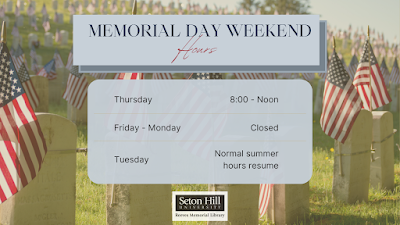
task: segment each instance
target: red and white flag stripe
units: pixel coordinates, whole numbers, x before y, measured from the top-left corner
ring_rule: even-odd
[[[268,205],[271,197],[272,189],[274,185],[275,184],[260,184],[259,195],[259,207],[260,217],[262,217],[267,211]]]
[[[144,79],[144,74],[142,73],[119,73],[118,78],[116,79],[131,80],[135,80]]]
[[[361,99],[358,94],[357,91],[351,82],[351,80],[347,83],[344,89],[338,87],[325,80],[325,90],[323,102],[323,111],[321,115],[321,126],[325,133],[329,136],[343,143],[346,139],[357,116],[360,110],[361,104]]]
[[[234,73],[237,79],[276,79],[276,74],[274,73]]]
[[[370,110],[370,95],[372,98],[372,110],[380,107],[389,103],[391,99],[387,91],[385,83],[382,75],[379,68],[375,64],[370,67],[368,62],[364,62],[359,64],[354,80],[354,85],[357,89],[358,93],[359,93],[363,103],[363,108]],[[369,88],[370,80],[372,78],[372,84],[371,88],[372,90],[372,94]]]
[[[171,73],[153,73],[152,79],[173,79],[173,77]]]
[[[85,76],[81,76],[80,78],[72,74],[70,74],[67,82],[67,86],[65,91],[63,95],[63,97],[67,102],[73,106],[78,109],[82,109],[81,108],[87,96],[88,82]]]
[[[37,108],[39,104],[39,97],[31,81],[32,80],[28,80],[24,82],[23,81],[22,85],[28,98],[32,108],[33,109]]]
[[[0,171],[0,203],[2,203],[24,187],[34,178],[40,169],[47,150],[46,146],[44,142],[44,138],[34,112],[30,106],[26,94],[23,94],[10,102],[6,105],[0,108],[0,122],[3,128],[0,133]]]

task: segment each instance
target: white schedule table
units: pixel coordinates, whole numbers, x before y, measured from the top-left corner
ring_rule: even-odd
[[[301,184],[307,182],[312,176],[312,86],[303,80],[98,80],[90,84],[88,95],[88,175],[93,182],[103,184],[198,184],[202,183],[235,184],[256,184],[263,183],[286,184]]]

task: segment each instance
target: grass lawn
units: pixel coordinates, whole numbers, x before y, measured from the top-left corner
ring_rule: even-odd
[[[334,153],[330,150],[333,146],[333,139],[324,134],[319,125],[319,115],[314,115],[314,120],[313,127],[314,131],[313,140],[314,144],[313,155],[313,175],[310,181],[310,214],[306,215],[307,219],[306,222],[300,220],[297,224],[400,224],[400,173],[399,156],[397,148],[395,146],[395,184],[396,188],[393,192],[381,191],[370,189],[369,194],[369,202],[364,202],[350,205],[336,202],[332,199],[332,187],[333,165]],[[95,184],[88,179],[87,170],[87,156],[82,153],[77,153],[76,201],[76,224],[106,224],[106,186]],[[197,185],[172,185],[172,190],[183,191],[203,191],[207,190],[207,184],[199,184]],[[86,126],[78,125],[78,147],[87,147],[87,131]],[[50,112],[66,117],[66,102],[63,100],[61,106],[50,105]],[[399,114],[394,112],[394,127],[399,129]],[[194,224],[207,224],[204,222],[176,222],[175,225]],[[399,134],[394,135],[394,143],[399,143]],[[260,224],[270,224],[265,217],[260,222]],[[318,80],[314,80],[313,86],[316,86]]]
[[[319,115],[314,115],[313,153],[313,175],[310,181],[310,214],[306,216],[306,222],[300,220],[297,224],[400,224],[400,177],[399,152],[395,146],[395,183],[396,189],[392,192],[378,191],[370,189],[368,203],[360,203],[349,205],[335,202],[332,198],[333,154],[330,150],[333,146],[333,139],[323,133],[319,124]],[[93,184],[87,176],[87,156],[79,152],[77,156],[76,197],[76,224],[106,224],[106,185]],[[72,45],[72,24],[69,24],[69,12],[63,8],[63,0],[58,0],[58,13],[64,13],[64,24],[55,24],[53,20],[55,11],[51,7],[51,1],[41,0],[36,0],[37,25],[39,30],[35,31],[30,27],[26,12],[27,4],[22,14],[24,18],[24,26],[18,28],[23,40],[22,46],[30,69],[30,60],[28,44],[28,34],[33,33],[37,34],[42,46],[44,42],[44,30],[42,26],[42,19],[40,11],[44,2],[47,4],[47,10],[50,16],[51,28],[49,32],[54,34],[56,29],[69,31],[69,41],[67,46],[60,46],[54,42],[54,47],[41,47],[37,49],[37,54],[42,56],[43,65],[53,58],[54,51],[57,47],[65,64]],[[351,58],[351,43],[348,44],[346,49],[342,49],[342,40],[336,39],[337,51],[341,53],[348,65]],[[86,126],[78,125],[78,147],[87,147],[87,131]],[[67,107],[66,103],[63,99],[61,105],[50,105],[49,112],[66,117]],[[172,190],[207,190],[207,184],[197,185],[172,185]],[[11,33],[16,16],[12,13],[5,13],[10,19],[10,24],[7,28],[8,47],[11,48],[12,38]],[[394,128],[399,130],[399,113],[393,113]],[[195,223],[189,222],[181,222],[173,224],[207,224],[204,222]],[[316,78],[312,83],[315,93],[318,80]],[[394,137],[394,143],[400,143],[398,133]],[[386,62],[390,69],[394,61],[390,60]],[[260,224],[268,224],[268,221],[260,220]],[[127,12],[131,10],[131,6],[127,6]],[[332,51],[331,46],[328,46],[328,52]],[[139,8],[138,14],[142,13]]]

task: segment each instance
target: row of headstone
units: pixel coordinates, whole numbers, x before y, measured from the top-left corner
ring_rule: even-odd
[[[6,3],[6,12],[13,12],[13,1],[11,0],[7,0]]]
[[[171,185],[141,185],[107,184],[107,191],[106,205],[107,211],[107,225],[117,224],[126,225],[165,224],[172,224],[171,205],[172,194],[171,193]],[[267,218],[277,225],[292,224],[298,221],[303,221],[309,212],[309,183],[298,185],[274,185],[272,189]],[[259,184],[213,184],[208,187],[209,191],[228,191],[228,221],[209,221],[207,225],[229,225],[258,224]],[[157,213],[152,213],[156,210],[153,203],[147,199],[157,199]]]
[[[44,46],[47,47],[52,47],[53,45],[54,37],[53,33],[49,32],[46,32],[44,35]],[[68,31],[62,30],[60,31],[61,39],[61,45],[68,45],[68,41],[69,35]],[[37,35],[35,38],[37,39]]]
[[[375,111],[371,112],[363,109],[358,115],[347,139],[344,144],[335,142],[334,172],[332,192],[334,199],[347,203],[368,202],[368,192],[370,186],[379,189],[392,190],[394,187],[394,173],[393,118],[392,113],[385,111]],[[375,149],[372,155],[371,148]]]
[[[6,224],[10,225],[25,224],[37,225],[50,224],[75,224],[76,169],[77,127],[72,122],[58,115],[45,113],[36,113],[37,118],[43,133],[48,151],[38,174],[29,184],[16,194],[0,205],[0,224]]]

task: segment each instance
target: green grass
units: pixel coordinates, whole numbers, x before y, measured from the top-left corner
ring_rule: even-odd
[[[301,220],[296,224],[400,224],[400,168],[397,148],[394,148],[395,154],[395,190],[391,192],[375,190],[371,188],[369,192],[369,201],[366,203],[347,204],[335,202],[332,197],[333,154],[330,149],[333,148],[333,139],[324,134],[319,124],[319,115],[314,115],[313,130],[313,141],[314,145],[313,154],[313,175],[310,181],[310,213],[306,217],[306,221]],[[77,156],[76,197],[76,224],[106,224],[106,186],[96,184],[90,181],[87,174],[87,156],[80,152]],[[172,185],[172,191],[203,191],[207,190],[207,184],[196,184],[184,185]],[[85,125],[78,125],[78,147],[87,147],[87,129]],[[66,117],[66,112],[67,104],[63,99],[61,105],[50,105],[49,110],[53,113]],[[399,129],[399,114],[394,112],[394,128]],[[199,224],[206,224],[206,222],[175,222],[174,225]],[[272,224],[265,217],[260,220],[261,225]],[[399,134],[394,135],[394,143],[399,143]],[[311,83],[316,90],[317,79]]]
[[[370,188],[368,203],[345,204],[332,201],[333,154],[330,150],[333,146],[333,139],[323,133],[319,124],[319,115],[314,115],[313,132],[313,175],[310,181],[310,214],[306,216],[306,222],[300,221],[296,224],[400,224],[400,179],[399,152],[395,146],[395,184],[396,188],[393,192],[379,191]],[[63,0],[58,0],[58,12],[64,13],[64,24],[57,24],[53,23],[54,11],[51,7],[51,1],[43,0],[36,0],[37,24],[39,30],[35,31],[30,27],[26,11],[27,5],[21,14],[24,15],[24,26],[18,28],[23,40],[23,48],[30,70],[30,60],[28,44],[28,33],[36,33],[42,45],[36,51],[42,58],[43,65],[53,58],[54,51],[57,47],[65,64],[72,45],[72,26],[69,22],[69,11],[63,9]],[[80,152],[77,156],[76,193],[76,224],[106,224],[106,185],[93,184],[87,176],[87,156]],[[69,31],[69,40],[67,46],[60,46],[54,42],[53,47],[44,47],[44,30],[42,26],[42,20],[40,11],[44,2],[46,3],[51,25],[50,32],[54,34],[56,29]],[[207,184],[192,185],[172,185],[172,191],[198,191],[207,190]],[[342,40],[336,39],[337,51],[341,53],[348,65],[351,58],[351,41],[346,49],[342,49]],[[87,147],[87,128],[83,125],[78,125],[78,147]],[[67,103],[63,100],[60,105],[50,105],[49,111],[67,118]],[[15,18],[14,13],[5,13],[10,19],[10,23],[7,29],[8,46],[11,47],[12,39],[11,33]],[[399,113],[393,113],[394,123],[394,128],[399,130]],[[197,224],[207,224],[204,222],[177,222],[176,225]],[[312,83],[315,95],[318,80],[316,78]],[[398,132],[394,137],[394,143],[400,143]],[[386,62],[390,69],[394,61],[390,60]],[[271,224],[264,220],[260,220],[260,224]],[[332,48],[328,45],[328,53],[332,53]],[[127,6],[127,12],[131,10],[131,6]],[[141,14],[140,8],[137,14]]]

